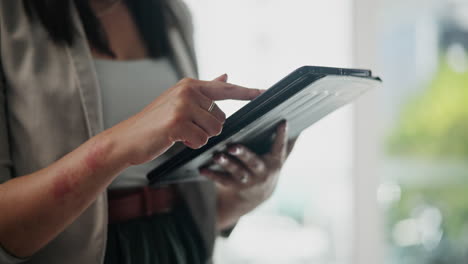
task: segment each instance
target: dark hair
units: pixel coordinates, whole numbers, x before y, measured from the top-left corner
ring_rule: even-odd
[[[72,6],[76,6],[89,42],[98,51],[113,57],[115,53],[109,48],[107,37],[99,20],[95,15],[90,7],[89,0],[23,0],[25,5],[26,10],[31,20],[37,20],[43,25],[53,41],[60,45],[67,45],[71,46],[75,41],[76,29],[74,26],[72,18]],[[124,0],[138,27],[151,57],[156,57],[169,54],[169,47],[165,15],[163,10],[164,6],[163,0]]]

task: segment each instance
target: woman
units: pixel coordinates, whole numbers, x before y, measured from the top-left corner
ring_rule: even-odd
[[[0,263],[204,263],[210,259],[216,233],[233,227],[240,217],[253,209],[270,196],[276,183],[279,171],[292,145],[287,143],[286,123],[279,125],[275,142],[270,153],[260,157],[240,145],[231,146],[227,151],[214,157],[214,161],[225,169],[224,173],[201,169],[201,173],[215,182],[183,184],[155,189],[146,187],[145,173],[160,162],[164,155],[177,141],[191,148],[200,148],[211,137],[220,134],[226,116],[213,101],[227,99],[251,100],[262,92],[228,84],[226,74],[210,82],[186,78],[177,82],[180,77],[196,77],[190,18],[185,6],[178,0],[51,0],[0,0]]]

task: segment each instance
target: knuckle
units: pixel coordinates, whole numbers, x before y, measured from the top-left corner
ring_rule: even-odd
[[[208,143],[209,137],[209,136],[204,133],[200,133],[193,139],[196,141],[195,144],[197,147],[197,148],[201,148],[202,146],[206,145],[207,141]]]
[[[198,149],[202,147],[203,146],[198,143],[194,143],[193,146],[194,149]]]
[[[223,130],[223,126],[221,125],[220,124],[217,131],[217,135],[220,135],[221,134]]]
[[[193,78],[189,78],[187,77],[185,78],[184,78],[180,81],[179,82],[180,85],[184,86],[188,86],[193,83],[194,79]]]
[[[177,97],[185,103],[186,102],[193,96],[193,88],[190,86],[182,86],[178,91]]]
[[[204,146],[208,141],[208,137],[203,135],[204,136],[200,136],[200,137],[197,141],[196,146],[197,144],[197,148],[200,148]]]
[[[220,134],[221,134],[223,126],[220,124],[216,124],[214,128],[213,129],[213,134],[211,135],[216,136]]]
[[[227,117],[225,113],[221,111],[220,116],[222,121],[224,122],[225,121]]]
[[[180,90],[191,90],[195,87],[198,80],[191,78],[185,78],[179,83],[182,89]]]
[[[207,143],[209,139],[208,135],[203,135],[201,138],[202,145],[208,144]]]

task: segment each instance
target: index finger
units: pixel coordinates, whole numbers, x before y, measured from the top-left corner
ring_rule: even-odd
[[[252,100],[264,92],[259,89],[255,89],[247,88],[232,84],[219,81],[199,81],[198,89],[206,96],[213,100],[224,100],[228,99],[243,100]]]

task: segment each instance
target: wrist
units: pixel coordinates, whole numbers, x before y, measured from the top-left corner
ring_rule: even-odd
[[[115,171],[121,171],[131,166],[130,161],[131,154],[129,150],[123,145],[115,135],[115,134],[106,130],[92,138],[89,143],[89,150],[85,162],[90,170],[95,170],[99,169]]]
[[[235,225],[240,219],[244,215],[251,211],[251,206],[249,201],[244,199],[239,193],[231,191],[222,187],[218,187],[217,200],[217,212],[218,216],[217,223],[217,229],[220,231],[227,229]]]
[[[124,166],[130,166],[142,164],[151,161],[165,152],[174,144],[167,132],[171,129],[160,126],[147,128],[143,126],[138,125],[136,121],[139,118],[133,117],[107,130],[102,132],[100,136],[104,137],[109,142],[113,145],[116,158]]]

